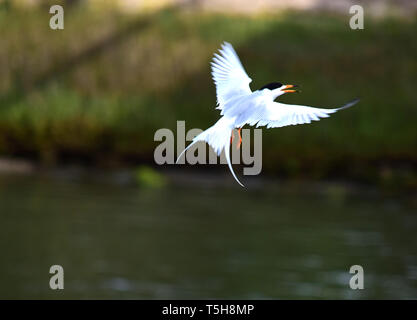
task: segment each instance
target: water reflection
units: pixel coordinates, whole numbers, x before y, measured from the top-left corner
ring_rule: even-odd
[[[328,298],[342,299],[381,298],[417,298],[417,226],[416,205],[408,198],[385,197],[375,192],[352,193],[344,187],[328,185],[312,189],[311,184],[295,188],[275,187],[248,189],[221,187],[175,186],[159,189],[143,189],[124,183],[110,183],[104,180],[54,178],[2,175],[0,179],[0,213],[2,227],[0,246],[2,258],[0,269],[0,298],[240,298],[247,299]],[[49,290],[49,266],[59,264],[65,268],[65,289],[60,292]],[[351,290],[348,285],[350,277],[348,270],[354,264],[361,264],[365,271],[365,290]]]

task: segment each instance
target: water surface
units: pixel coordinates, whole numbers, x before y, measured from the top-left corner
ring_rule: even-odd
[[[167,299],[174,298],[298,299],[307,298],[359,299],[368,298],[417,298],[417,227],[416,202],[408,197],[388,196],[378,191],[374,192],[335,184],[314,185],[310,184],[285,187],[278,182],[267,187],[249,188],[178,184],[158,189],[150,189],[98,179],[71,179],[59,177],[0,175],[1,262],[0,269],[0,298],[56,299],[65,298]],[[62,265],[65,271],[65,290],[55,292],[49,288],[49,267],[55,264]],[[351,290],[349,286],[349,267],[358,264],[365,270],[365,290]]]

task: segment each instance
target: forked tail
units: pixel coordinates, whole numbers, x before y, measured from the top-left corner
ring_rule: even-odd
[[[233,176],[238,183],[243,187],[244,186],[239,180],[236,176],[233,170],[230,158],[230,140],[233,128],[233,123],[226,118],[222,117],[211,127],[201,133],[194,138],[191,144],[186,147],[181,153],[178,157],[176,163],[177,163],[183,154],[192,146],[199,141],[204,141],[210,145],[217,154],[219,156],[224,149],[225,153],[225,157],[229,168]]]

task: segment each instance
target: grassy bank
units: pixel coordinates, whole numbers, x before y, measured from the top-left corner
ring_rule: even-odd
[[[66,12],[64,31],[51,31],[48,26],[49,16],[46,10],[28,10],[0,9],[0,79],[0,154],[30,157],[48,163],[80,159],[93,164],[153,162],[153,149],[158,144],[153,141],[154,131],[164,127],[175,130],[177,120],[186,120],[187,129],[209,127],[219,116],[215,103],[215,90],[210,77],[209,64],[212,54],[223,40],[231,42],[237,50],[248,73],[254,79],[250,87],[254,90],[269,82],[297,83],[302,86],[302,94],[283,97],[283,102],[328,107],[336,107],[356,97],[361,97],[360,105],[328,119],[309,125],[263,131],[263,163],[265,172],[291,176],[308,175],[319,178],[342,175],[395,182],[397,178],[409,185],[416,185],[417,133],[415,122],[417,114],[417,95],[415,89],[417,81],[417,22],[391,19],[377,20],[366,19],[365,30],[353,31],[348,26],[349,17],[324,14],[290,13],[255,17],[214,15],[168,11],[146,16],[126,16],[113,12],[98,12],[76,7]]]

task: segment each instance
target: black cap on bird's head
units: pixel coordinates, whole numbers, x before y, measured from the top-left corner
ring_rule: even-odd
[[[286,89],[298,87],[298,85],[285,85],[281,83],[277,82],[271,82],[273,83],[269,83],[263,86],[260,90],[267,89],[272,90],[270,91],[277,89],[281,89],[281,94],[285,93],[296,92],[300,92],[297,90],[288,90]]]
[[[269,83],[265,85],[261,88],[260,89],[260,90],[267,89],[273,90],[277,88],[279,88],[283,85],[281,83],[277,82],[271,82],[273,83]]]

